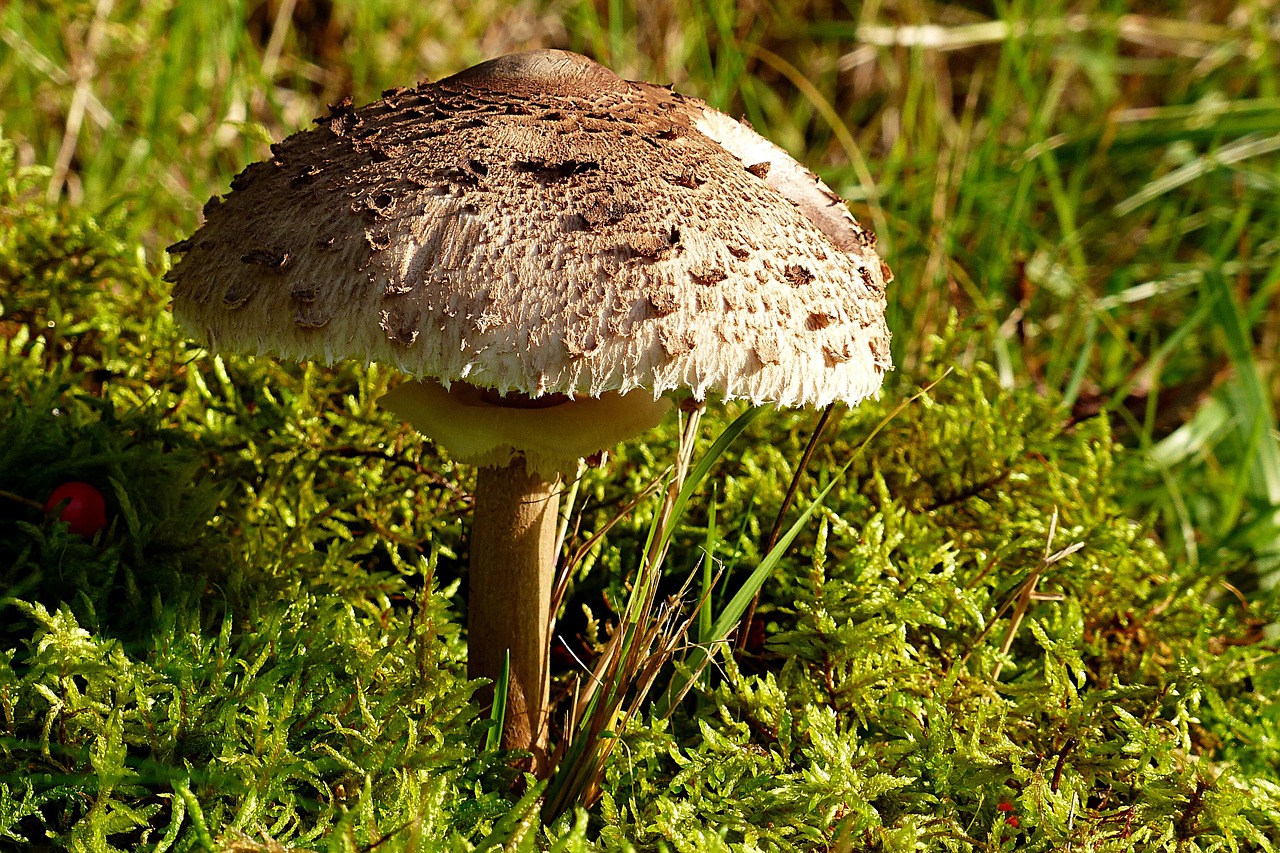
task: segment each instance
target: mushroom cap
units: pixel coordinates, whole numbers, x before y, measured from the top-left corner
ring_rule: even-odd
[[[381,101],[354,110],[348,99],[310,129],[272,146],[272,160],[250,165],[232,181],[230,194],[205,206],[206,224],[169,250],[182,256],[169,273],[176,317],[213,349],[332,361],[349,358],[388,363],[416,377],[525,393],[599,396],[645,389],[655,397],[679,389],[791,406],[857,401],[876,392],[891,362],[884,313],[888,270],[874,252],[874,238],[817,177],[748,127],[704,103],[654,85],[623,80],[584,56],[547,49],[501,57],[432,84],[385,92]]]

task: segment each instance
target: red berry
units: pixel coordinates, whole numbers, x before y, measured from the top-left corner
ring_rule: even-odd
[[[1015,809],[1011,802],[1007,801],[1001,801],[997,807],[998,811],[1005,813],[1011,812]]]
[[[67,523],[70,532],[89,539],[107,524],[105,502],[101,492],[90,484],[78,481],[71,481],[59,485],[49,497],[44,507],[46,514],[52,514],[61,502],[66,501],[57,518]]]
[[[1019,818],[1016,816],[1011,816],[1006,819],[1006,824],[1013,828],[1019,828],[1020,824]]]

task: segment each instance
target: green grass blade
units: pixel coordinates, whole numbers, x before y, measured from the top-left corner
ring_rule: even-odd
[[[701,562],[701,573],[700,606],[698,616],[698,635],[700,643],[708,642],[712,627],[711,606],[711,598],[713,594],[714,574],[714,556],[717,542],[716,529],[716,519],[717,505],[715,493],[713,488],[708,509],[707,533],[704,541]]]
[[[1221,274],[1209,274],[1206,282],[1214,291],[1214,315],[1238,378],[1242,410],[1238,411],[1240,429],[1246,436],[1260,429],[1254,456],[1253,471],[1258,492],[1274,505],[1280,507],[1280,443],[1274,431],[1276,416],[1268,387],[1254,354],[1252,337],[1235,296]]]
[[[490,719],[493,724],[486,736],[486,749],[491,751],[499,748],[505,720],[505,714],[508,698],[510,667],[510,651],[507,650],[499,680],[494,686],[494,694],[493,705],[490,712]]]
[[[659,552],[665,551],[690,500],[697,491],[714,465],[729,447],[738,437],[765,409],[761,407],[751,407],[746,410],[727,426],[708,451],[701,457],[697,466],[691,471],[673,505],[670,517],[671,521],[662,535],[659,545]]]

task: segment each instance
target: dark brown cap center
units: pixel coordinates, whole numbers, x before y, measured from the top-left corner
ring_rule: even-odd
[[[625,83],[617,75],[587,57],[566,51],[548,49],[531,51],[502,56],[476,65],[442,81],[446,84],[461,83],[473,88],[514,94],[539,93],[572,96],[588,95],[605,90],[625,88]]]

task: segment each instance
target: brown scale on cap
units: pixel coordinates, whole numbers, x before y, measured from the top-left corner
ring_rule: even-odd
[[[314,284],[301,283],[292,287],[290,291],[291,298],[300,302],[313,302],[320,296],[321,288]]]
[[[748,127],[699,101],[651,84],[626,81],[586,58],[558,50],[501,57],[432,84],[397,90],[365,108],[340,103],[314,128],[273,145],[273,162],[252,165],[237,177],[227,198],[206,205],[206,223],[194,238],[172,247],[183,254],[171,272],[175,314],[201,337],[223,349],[272,353],[298,359],[356,358],[393,364],[411,375],[513,391],[588,396],[641,387],[654,396],[681,388],[789,406],[859,400],[876,392],[889,365],[884,287],[891,274],[873,252],[874,239],[820,180]],[[728,304],[751,307],[726,314],[724,294],[749,286],[752,297],[734,296]],[[533,330],[493,318],[533,323]]]

